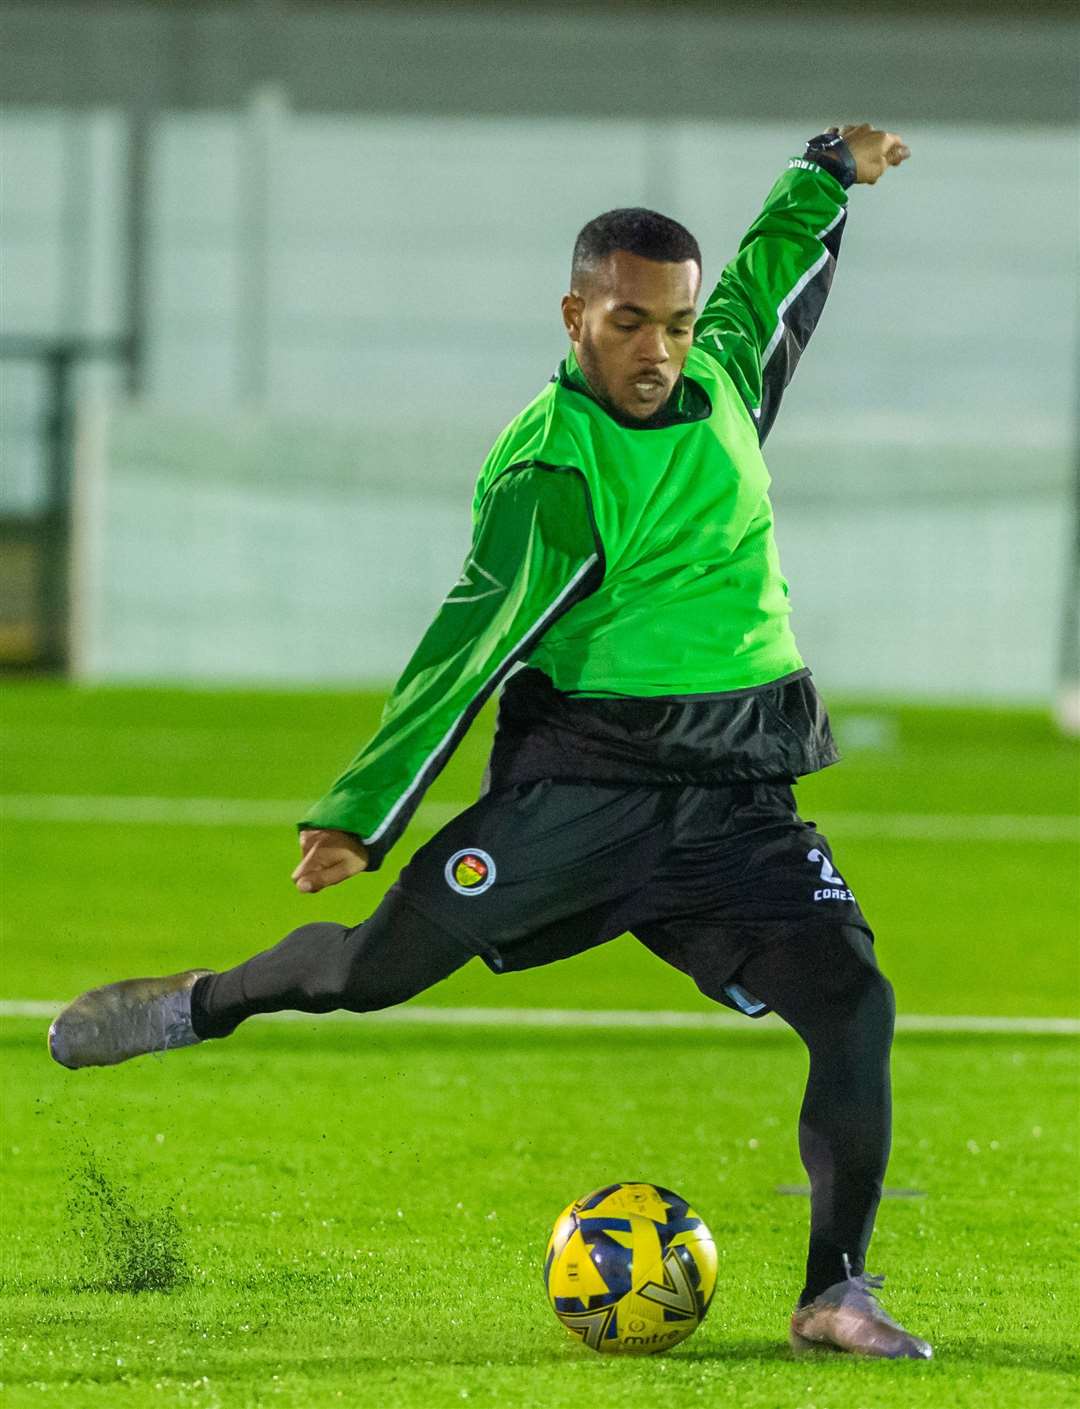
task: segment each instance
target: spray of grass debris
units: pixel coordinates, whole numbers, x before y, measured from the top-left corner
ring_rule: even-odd
[[[108,1177],[93,1153],[85,1153],[75,1168],[68,1210],[79,1242],[81,1273],[75,1284],[81,1290],[121,1292],[167,1292],[188,1281],[189,1271],[182,1230],[173,1207],[137,1208],[127,1188]]]

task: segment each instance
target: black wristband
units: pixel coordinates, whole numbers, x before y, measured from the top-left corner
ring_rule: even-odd
[[[846,142],[836,133],[826,132],[810,139],[807,143],[803,158],[820,166],[836,178],[845,190],[856,182],[857,172],[855,160]]]

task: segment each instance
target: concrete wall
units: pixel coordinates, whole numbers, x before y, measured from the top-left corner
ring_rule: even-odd
[[[770,441],[782,546],[806,654],[843,688],[1040,698],[1051,689],[1065,573],[1075,416],[1078,141],[1069,68],[1075,24],[831,16],[826,28],[777,13],[767,20],[685,10],[624,16],[368,7],[264,13],[256,33],[249,7],[12,6],[0,20],[5,214],[0,226],[7,330],[57,334],[123,331],[135,302],[144,349],[141,407],[112,417],[113,463],[99,460],[81,660],[91,674],[376,679],[396,669],[464,554],[463,499],[491,437],[543,383],[564,348],[557,307],[574,232],[596,211],[618,204],[654,204],[696,229],[714,279],[789,154],[829,116],[869,116],[903,130],[916,155],[873,190],[856,189],[835,292]],[[40,371],[9,363],[3,370],[0,507],[28,509],[41,499]],[[337,632],[301,644],[278,554],[303,581],[347,582],[356,599],[380,604],[362,652],[341,651]],[[91,401],[120,394],[120,373],[96,369],[81,379]],[[319,524],[335,516],[332,551],[319,549]]]
[[[600,206],[642,200],[664,205],[700,230],[714,276],[796,140],[788,128],[670,124],[662,161],[645,127],[565,119],[558,122],[300,117],[275,109],[250,115],[179,115],[165,119],[155,151],[151,393],[146,409],[114,418],[87,600],[82,668],[92,676],[384,680],[400,667],[464,557],[469,486],[494,433],[543,384],[564,346],[556,309],[574,230]],[[1074,354],[1070,204],[1075,198],[1074,142],[1067,132],[910,129],[915,158],[872,190],[856,189],[836,287],[769,444],[782,551],[805,655],[832,688],[926,695],[1043,698],[1051,692],[1067,560]],[[262,215],[241,211],[252,120],[263,144]],[[310,620],[311,597],[339,604],[343,596],[364,609]],[[261,230],[257,273],[243,231]],[[263,287],[254,337],[249,283]]]
[[[1073,124],[1078,111],[1075,60],[1079,27],[1073,6],[1033,0],[1022,8],[986,0],[912,0],[864,6],[849,0],[820,9],[789,2],[737,9],[718,3],[512,3],[276,3],[272,0],[120,3],[116,0],[9,0],[0,13],[0,88],[9,103],[208,109],[233,107],[264,81],[281,84],[298,110],[392,114],[571,115],[626,119],[777,120],[812,114],[818,120],[875,113],[892,121]]]

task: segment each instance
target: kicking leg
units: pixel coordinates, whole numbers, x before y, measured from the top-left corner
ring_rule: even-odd
[[[397,1005],[435,985],[469,960],[471,952],[408,904],[395,884],[371,917],[354,928],[320,921],[300,927],[275,946],[230,970],[202,977],[193,985],[192,1022],[198,1038],[227,1036],[242,1020],[257,1014],[288,1010],[317,1013],[341,1009],[362,1013]]]
[[[300,927],[277,945],[234,968],[217,974],[198,969],[163,978],[125,980],[82,994],[60,1013],[49,1030],[49,1049],[55,1060],[70,1068],[114,1064],[148,1052],[160,1052],[227,1035],[248,1016],[288,1009],[317,1013],[339,1008],[364,1012],[400,1003],[440,981],[468,961],[471,953],[408,905],[395,885],[369,920],[353,928],[322,922]]]

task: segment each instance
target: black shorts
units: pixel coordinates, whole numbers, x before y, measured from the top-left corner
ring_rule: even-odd
[[[517,786],[489,794],[455,818],[413,856],[398,881],[405,900],[498,972],[518,970],[566,958],[629,932],[665,961],[690,974],[705,992],[754,1017],[766,1010],[735,983],[740,965],[760,947],[849,926],[871,933],[852,892],[835,868],[829,844],[812,823],[798,818],[792,787],[787,781],[749,782],[723,786],[634,786],[552,780]]]

